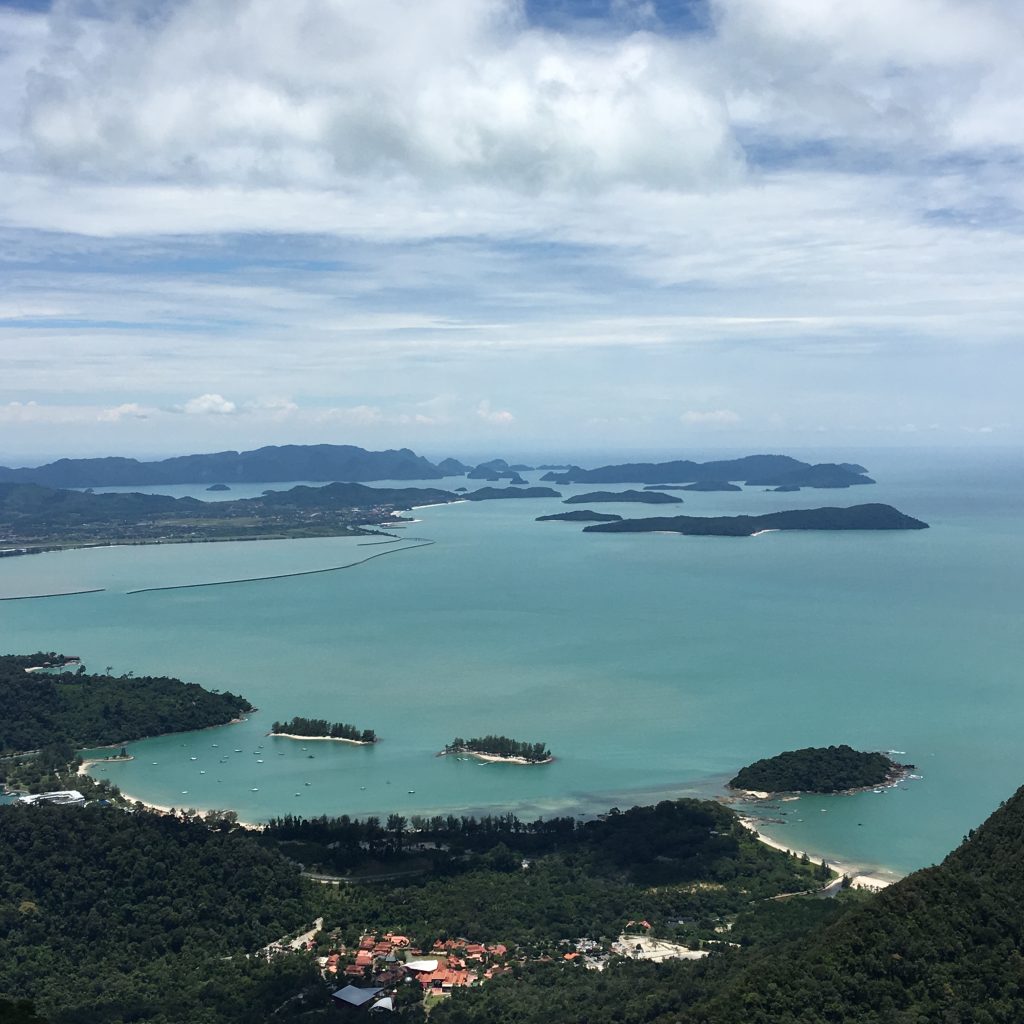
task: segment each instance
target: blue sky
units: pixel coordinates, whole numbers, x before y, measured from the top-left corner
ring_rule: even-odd
[[[160,454],[285,442],[342,442],[439,452],[826,447],[1020,444],[1023,313],[1024,4],[1017,0],[709,0],[689,3],[646,0],[163,0],[59,0],[0,4],[0,463],[59,454]]]

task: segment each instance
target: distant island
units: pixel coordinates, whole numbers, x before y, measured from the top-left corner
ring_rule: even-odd
[[[614,514],[597,512],[587,509],[553,514],[537,517],[535,521],[540,522],[552,521],[569,522],[614,522],[623,520],[621,516]]]
[[[727,481],[717,480],[703,480],[686,485],[680,488],[682,490],[698,492],[737,492],[742,491],[742,487]]]
[[[270,736],[308,740],[336,740],[365,745],[370,745],[379,741],[374,729],[359,729],[352,724],[300,717],[294,717],[286,722],[275,721],[271,727]]]
[[[659,491],[647,491],[628,490],[621,492],[599,491],[575,495],[565,499],[564,504],[612,503],[628,502],[650,504],[671,504],[682,503],[682,499]]]
[[[561,493],[547,487],[507,487],[503,488],[486,487],[464,494],[465,500],[476,501],[507,499],[546,498],[561,498]]]
[[[394,511],[455,501],[457,494],[436,488],[376,488],[357,483],[335,483],[320,487],[301,485],[282,492],[270,490],[257,498],[205,501],[194,498],[132,492],[95,494],[31,484],[0,482],[0,540],[5,554],[34,553],[41,550],[115,543],[160,543],[318,537],[366,533],[364,527],[389,522]]]
[[[554,758],[545,744],[519,741],[505,736],[487,735],[487,736],[468,739],[457,737],[446,745],[441,755],[466,755],[488,760],[519,764],[538,764],[551,762]]]
[[[713,536],[746,537],[773,531],[804,530],[838,531],[847,530],[913,530],[928,529],[928,524],[909,516],[886,504],[864,504],[845,508],[824,508],[805,510],[789,510],[755,516],[692,517],[685,516],[633,519],[584,527],[585,532],[674,533],[692,536]]]
[[[550,471],[540,479],[558,484],[609,483],[679,484],[706,481],[741,481],[751,485],[771,486],[786,485],[832,488],[840,488],[874,483],[863,466],[851,463],[830,463],[814,465],[783,455],[754,455],[737,459],[698,463],[687,460],[678,460],[661,463],[635,463],[606,466],[590,470],[574,466],[562,471]]]
[[[221,483],[215,483],[206,488],[206,492],[224,492],[232,490],[228,485]]]
[[[743,768],[727,785],[730,789],[769,794],[785,792],[833,793],[869,789],[893,783],[914,769],[914,765],[898,764],[883,753],[858,751],[846,744],[823,747],[810,747],[784,752],[775,756],[759,760]]]

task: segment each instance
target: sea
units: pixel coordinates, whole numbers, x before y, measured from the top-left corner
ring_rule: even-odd
[[[782,509],[883,501],[931,524],[925,531],[826,533],[775,532],[747,538],[585,534],[579,524],[534,522],[537,516],[567,510],[557,498],[466,502],[414,510],[385,537],[108,547],[0,559],[0,598],[0,625],[4,651],[54,650],[80,656],[90,670],[175,676],[244,695],[259,708],[244,723],[130,743],[131,762],[92,766],[91,773],[146,801],[181,808],[234,810],[244,822],[283,816],[517,812],[521,817],[592,814],[678,796],[718,797],[740,766],[784,750],[837,743],[892,753],[920,776],[879,792],[800,799],[747,808],[767,820],[762,830],[789,847],[893,878],[939,861],[1024,781],[1024,538],[1024,455],[1006,450],[985,453],[883,450],[813,454],[815,461],[861,461],[879,483],[847,490],[680,492],[683,506],[600,505],[623,516],[755,514]],[[547,743],[557,759],[548,765],[517,766],[435,755],[453,738],[490,733]],[[297,715],[347,722],[377,731],[381,742],[371,747],[267,737],[272,722]],[[221,501],[289,486],[252,484],[212,495],[201,487],[132,488]],[[596,488],[558,486],[564,497]],[[450,477],[445,487],[480,485]]]

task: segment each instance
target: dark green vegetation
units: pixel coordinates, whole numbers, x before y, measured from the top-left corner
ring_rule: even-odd
[[[326,720],[295,717],[287,722],[276,721],[272,724],[271,734],[286,734],[307,737],[328,737],[349,740],[368,744],[377,742],[376,732],[371,729],[359,729],[352,724],[338,722],[332,723]]]
[[[69,490],[58,490],[30,483],[0,483],[0,544],[32,548],[77,546],[102,543],[151,543],[208,540],[235,540],[325,536],[365,532],[359,527],[388,521],[391,511],[455,500],[454,493],[434,488],[374,488],[356,483],[336,483],[321,487],[299,486],[283,492],[269,491],[257,498],[205,502],[194,498],[134,493],[95,494]]]
[[[789,510],[755,516],[693,517],[686,516],[633,519],[584,527],[585,532],[671,532],[693,536],[750,536],[763,530],[817,530],[830,531],[853,530],[915,530],[928,528],[928,524],[901,513],[891,506],[882,504],[864,504],[845,508],[823,508],[807,510]]]
[[[519,471],[531,469],[526,466],[511,466],[503,459],[495,459],[481,464],[465,473],[469,480],[482,480],[490,482],[495,482],[505,479],[514,484],[525,484],[526,482],[520,475]]]
[[[186,455],[153,462],[142,462],[129,458],[64,459],[36,468],[0,468],[0,481],[43,484],[52,487],[121,486],[197,483],[252,483],[302,480],[325,481],[417,480],[434,479],[466,471],[452,459],[436,465],[408,449],[373,452],[354,446],[325,444],[270,446],[250,451]]]
[[[852,485],[873,483],[862,466],[847,463],[811,465],[787,456],[775,455],[755,455],[732,460],[715,461],[702,464],[686,460],[677,460],[668,462],[613,465],[590,470],[572,467],[565,471],[548,473],[542,479],[564,484],[573,483],[693,483],[701,481],[744,481],[749,484],[770,485],[792,484],[813,487],[847,487]]]
[[[516,740],[505,736],[487,735],[466,740],[458,736],[445,746],[444,753],[448,754],[459,753],[479,753],[508,758],[521,758],[532,763],[537,763],[551,759],[551,752],[544,743],[532,743]]]
[[[129,813],[110,807],[0,806],[0,997],[32,999],[39,1015],[51,1024],[116,1024],[132,1021],[160,1024],[215,1024],[269,1020],[277,1007],[284,1007],[272,1020],[294,1020],[297,1004],[287,1002],[308,987],[321,1000],[325,997],[308,959],[293,956],[272,962],[247,956],[278,937],[308,928],[313,917],[310,894],[294,865],[235,830],[141,812]]]
[[[615,808],[601,819],[583,822],[565,816],[525,823],[509,813],[497,816],[369,819],[287,818],[272,821],[261,838],[323,872],[366,877],[371,871],[389,877],[419,869],[421,880],[383,892],[357,885],[340,890],[337,917],[347,927],[394,928],[424,944],[439,934],[472,936],[475,940],[525,944],[550,951],[556,942],[585,936],[612,941],[629,920],[647,919],[661,935],[713,937],[722,917],[750,906],[753,900],[820,887],[822,871],[758,843],[727,808],[711,801],[677,800],[620,812]]]
[[[600,491],[586,493],[572,496],[563,502],[569,504],[587,504],[591,503],[626,502],[650,504],[667,504],[682,503],[682,499],[670,494],[657,491],[647,491],[628,490],[621,492]]]
[[[914,766],[898,764],[882,753],[857,751],[847,744],[824,747],[812,747],[784,752],[775,756],[759,760],[741,769],[728,785],[732,788],[774,793],[799,791],[821,793],[831,793],[876,786],[895,779]]]
[[[76,672],[25,672],[25,668],[59,656],[42,654],[32,656],[0,656],[0,752],[31,751],[56,743],[82,747],[119,743],[148,736],[225,724],[253,709],[246,699],[228,692],[216,693],[175,678],[86,673],[81,666]]]
[[[548,1024],[553,1021],[585,1021],[589,1024],[975,1024],[1015,1024],[1024,1019],[1024,988],[1021,967],[1024,931],[1024,789],[1020,791],[939,866],[919,871],[871,898],[827,907],[820,901],[764,905],[738,918],[730,936],[753,944],[695,964],[621,964],[600,974],[557,964],[535,965],[476,990],[461,991],[431,1013],[432,1024]]]
[[[350,946],[364,930],[398,929],[421,947],[452,934],[516,946],[513,972],[477,988],[460,990],[430,1011],[433,1024],[868,1024],[1015,1024],[1024,1018],[1021,954],[1024,944],[1024,796],[1022,789],[939,866],[917,872],[878,895],[844,894],[835,900],[764,898],[818,885],[817,870],[756,842],[725,807],[691,800],[670,801],[582,823],[566,817],[525,824],[514,817],[405,819],[283,819],[260,834],[242,833],[223,820],[199,821],[103,808],[0,807],[0,1000],[32,1000],[41,1019],[54,1024],[239,1024],[342,1019],[322,1005],[328,988],[316,981],[308,956],[294,953],[272,961],[246,956],[275,938],[304,930],[316,914]],[[562,943],[586,936],[602,942],[617,935],[629,920],[650,922],[654,936],[715,943],[720,953],[698,963],[613,962],[601,973],[561,960]],[[356,873],[366,866],[412,868],[419,857],[425,874],[364,885],[306,885],[278,850],[317,866],[316,853],[350,859]],[[397,1019],[421,1021],[414,1006]]]
[[[502,488],[486,487],[468,493],[464,495],[465,500],[476,501],[503,499],[534,498],[555,498],[562,497],[560,493],[550,488],[544,487],[506,487]]]
[[[565,522],[613,522],[622,520],[621,515],[597,512],[590,510],[573,510],[573,511],[537,517],[536,522],[556,521]]]
[[[232,490],[229,486],[222,483],[216,483],[205,488],[209,492],[225,492]]]

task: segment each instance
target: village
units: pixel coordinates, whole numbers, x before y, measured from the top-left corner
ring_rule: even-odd
[[[559,958],[548,954],[530,958],[520,949],[511,949],[503,943],[477,943],[464,938],[436,939],[429,949],[415,947],[409,937],[391,932],[363,934],[357,945],[347,948],[336,933],[321,932],[322,919],[318,919],[312,930],[290,941],[282,940],[265,949],[267,956],[298,949],[313,953],[325,981],[332,989],[332,1002],[338,1009],[351,1013],[383,1013],[422,1001],[427,1009],[459,989],[479,986],[532,960],[551,964]],[[566,943],[559,957],[565,966],[601,971],[618,959],[664,960],[669,959],[698,959],[709,955],[708,950],[697,950],[651,937],[649,921],[628,921],[620,937],[607,948],[593,939],[582,938]]]

